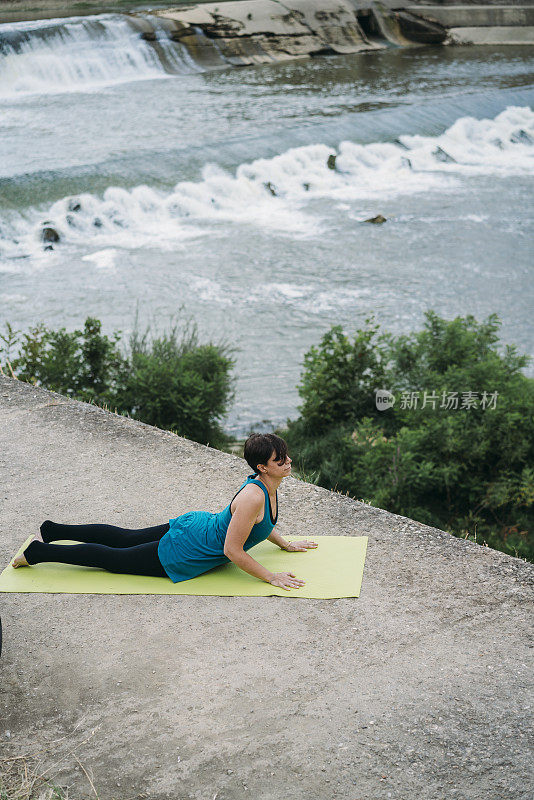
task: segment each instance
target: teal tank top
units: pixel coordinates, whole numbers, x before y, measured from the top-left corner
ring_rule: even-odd
[[[256,479],[257,472],[248,476],[225,509],[218,513],[199,511],[188,512],[176,518],[169,519],[170,528],[160,540],[158,547],[158,556],[165,571],[174,583],[189,579],[230,561],[224,554],[224,546],[226,533],[232,517],[230,507],[237,494],[249,483],[254,483],[262,488],[265,495],[264,514],[261,522],[254,524],[248,537],[243,546],[245,551],[267,538],[273,530],[278,518],[278,495],[276,491],[276,518],[272,518],[272,510],[268,490],[262,482]]]

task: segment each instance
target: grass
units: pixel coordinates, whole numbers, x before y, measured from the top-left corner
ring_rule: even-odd
[[[18,756],[0,758],[0,800],[74,800],[69,795],[68,787],[59,786],[53,776],[58,773],[66,760],[74,761],[79,769],[84,773],[90,787],[89,797],[99,800],[99,796],[89,773],[74,751],[88,741],[96,733],[95,728],[85,739],[75,745],[70,745],[67,736],[62,737],[38,751]],[[57,759],[45,769],[43,755],[52,751],[57,748]],[[88,796],[84,795],[83,800],[88,800]]]
[[[69,800],[68,789],[63,789],[55,784],[52,779],[46,777],[42,769],[40,760],[31,755],[25,755],[12,758],[0,758],[0,800]]]

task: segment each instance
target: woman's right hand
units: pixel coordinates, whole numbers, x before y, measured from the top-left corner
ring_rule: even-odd
[[[298,588],[305,584],[304,580],[296,578],[294,572],[283,572],[274,574],[271,580],[269,581],[272,585],[280,587],[288,590],[292,588]]]

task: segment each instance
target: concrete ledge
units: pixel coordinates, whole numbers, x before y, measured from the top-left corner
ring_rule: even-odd
[[[534,5],[509,7],[504,5],[500,6],[494,5],[475,5],[442,6],[428,5],[406,6],[405,10],[430,20],[437,22],[446,27],[472,27],[527,26],[534,26]]]
[[[534,26],[516,27],[499,27],[464,27],[452,28],[448,31],[450,44],[499,45],[530,45],[534,44]]]
[[[246,800],[381,798],[526,800],[532,784],[526,734],[528,728],[533,565],[290,477],[280,488],[280,531],[289,535],[347,534],[370,537],[361,598],[330,601],[287,598],[218,598],[157,596],[9,595],[2,596],[3,648],[2,738],[5,757],[41,751],[42,765],[73,800],[94,796],[81,762],[102,800],[149,797],[153,800]],[[242,459],[15,380],[0,377],[1,563],[5,565],[17,546],[47,518],[64,522],[104,521],[134,528],[158,523],[191,509],[223,509],[250,468]],[[306,554],[295,554],[295,573],[306,576]]]
[[[527,6],[528,7],[532,6],[532,0],[440,0],[434,4],[440,7],[469,7],[473,9],[480,7],[497,6],[503,8],[513,7],[514,8]],[[428,0],[412,0],[409,5],[412,6],[425,6],[434,5]],[[401,7],[399,0],[382,0],[393,8]]]

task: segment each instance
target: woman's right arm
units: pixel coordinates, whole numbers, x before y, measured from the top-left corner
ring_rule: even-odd
[[[272,573],[260,564],[243,550],[243,546],[249,535],[256,519],[264,503],[264,497],[249,492],[241,494],[227,530],[224,547],[224,554],[242,570],[264,581],[287,589],[301,586],[305,582],[294,577],[293,573]]]

